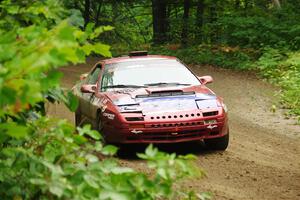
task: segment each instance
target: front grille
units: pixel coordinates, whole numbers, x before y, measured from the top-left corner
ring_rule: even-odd
[[[187,122],[171,123],[158,123],[147,125],[147,127],[155,128],[170,127],[184,127],[188,126],[203,125],[204,123],[204,121],[196,121],[194,122]]]
[[[151,116],[150,118],[151,120],[162,119],[183,119],[188,118],[199,117],[201,116],[200,112],[196,112],[194,113],[190,113],[174,114],[163,115]]]

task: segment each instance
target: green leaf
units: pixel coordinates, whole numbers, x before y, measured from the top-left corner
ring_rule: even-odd
[[[51,171],[52,175],[57,175],[59,176],[64,175],[64,171],[62,169],[60,165],[56,165],[52,163],[48,162],[44,160],[42,162],[44,166],[45,166]]]
[[[47,183],[48,182],[44,179],[38,178],[31,178],[30,181],[32,184],[37,185],[46,185]]]
[[[86,55],[90,55],[91,52],[94,51],[95,48],[94,45],[93,45],[89,43],[86,44],[82,46],[82,50],[84,51]]]
[[[183,159],[190,160],[196,160],[197,158],[198,157],[192,154],[188,154],[186,155],[179,155],[178,157]]]
[[[88,23],[85,29],[86,34],[90,35],[94,32],[93,31],[95,24],[93,23]]]
[[[4,123],[0,124],[0,133],[5,133],[7,135],[17,139],[25,138],[28,134],[28,128],[22,125],[20,125],[14,122],[6,122],[8,123]]]
[[[87,135],[96,140],[100,140],[102,137],[100,133],[98,131],[94,130],[89,130],[91,131],[86,132],[86,136]]]
[[[88,141],[84,136],[78,135],[74,135],[73,138],[76,143],[80,145],[86,143]]]
[[[10,105],[15,103],[17,97],[16,96],[16,90],[13,89],[8,87],[3,87],[2,89],[1,87],[0,100],[0,106],[3,107],[5,105]]]
[[[135,172],[133,169],[125,167],[115,167],[112,169],[112,173],[117,174],[131,173]]]
[[[83,176],[84,179],[87,184],[92,187],[96,189],[100,188],[99,187],[99,185],[97,183],[97,179],[95,177],[88,174],[87,174]]]
[[[146,149],[145,154],[148,158],[153,158],[157,155],[158,151],[158,150],[156,147],[155,149],[151,143]]]
[[[94,52],[102,55],[105,57],[112,57],[112,55],[110,51],[110,46],[108,45],[103,44],[99,43],[98,43],[94,45]]]
[[[65,56],[57,49],[56,48],[52,48],[49,52],[48,57],[48,62],[55,66],[62,66],[66,64],[67,64],[67,60]]]
[[[60,28],[58,36],[60,40],[73,41],[75,40],[75,38],[73,34],[74,28],[73,30],[72,26],[65,25],[67,24],[65,22],[62,27],[63,28]]]
[[[103,148],[103,144],[101,142],[97,141],[96,140],[94,147],[96,151],[100,152]]]
[[[13,5],[9,6],[7,10],[9,13],[10,14],[17,14],[20,8],[18,5]]]
[[[48,72],[46,77],[42,79],[41,80],[41,87],[44,88],[50,88],[56,86],[58,86],[60,81],[63,76],[63,73],[56,70],[50,70],[52,71]]]
[[[91,125],[89,124],[85,124],[87,125],[83,125],[85,126],[81,128],[82,127],[77,127],[77,128],[79,135],[84,136],[82,135],[86,135],[96,140],[100,140],[102,138],[101,134],[97,131],[95,130],[91,130]]]
[[[77,108],[79,104],[79,101],[77,97],[70,91],[68,91],[67,96],[67,104],[66,104],[71,111],[74,112]]]
[[[52,183],[49,188],[50,192],[53,194],[54,194],[59,197],[62,197],[64,190],[60,185],[53,183]]]
[[[164,179],[166,179],[167,181],[168,177],[166,169],[162,168],[158,168],[160,169],[157,169],[157,174]]]
[[[131,200],[133,199],[131,195],[130,194],[122,193],[117,191],[113,191],[105,190],[101,193],[100,198],[102,200],[108,200],[106,199],[114,200]]]
[[[112,145],[108,145],[104,146],[104,147],[101,152],[103,153],[101,154],[108,155],[112,155],[116,154],[116,153],[118,150],[118,148]]]
[[[79,62],[80,62],[84,63],[86,58],[86,56],[88,56],[88,54],[87,54],[81,49],[77,48],[76,50],[76,54],[78,58]]]
[[[112,26],[99,26],[101,27],[97,27],[91,35],[90,33],[90,39],[94,39],[102,33],[106,31],[110,31],[114,29]]]
[[[43,153],[44,157],[47,161],[51,162],[51,163],[55,161],[58,156],[62,156],[65,152],[64,148],[63,148],[64,146],[55,141],[52,141],[47,144]]]
[[[94,163],[99,161],[99,160],[97,156],[90,154],[88,154],[84,157],[89,161],[87,162]]]

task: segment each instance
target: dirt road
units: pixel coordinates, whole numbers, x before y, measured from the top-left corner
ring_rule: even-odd
[[[195,153],[198,157],[197,164],[206,171],[207,177],[197,180],[187,182],[187,186],[192,188],[196,191],[211,191],[214,195],[214,199],[238,199],[275,200],[288,199],[295,200],[300,199],[300,126],[295,125],[295,121],[284,119],[283,111],[277,110],[274,114],[270,109],[272,105],[277,100],[273,95],[275,90],[273,87],[249,74],[207,66],[191,66],[192,70],[199,75],[212,75],[215,81],[210,86],[216,93],[224,98],[229,110],[231,139],[229,148],[224,152],[211,152],[206,150],[199,144],[188,145],[184,144],[173,145],[167,148],[168,151],[175,151],[178,153]],[[78,78],[80,74],[89,70],[95,60],[91,59],[87,64],[60,69],[64,72],[63,85],[70,88]],[[73,121],[73,114],[69,112],[61,105],[49,106],[49,113],[53,115]],[[141,170],[145,170],[145,163],[137,159],[120,159],[120,164],[136,168]]]

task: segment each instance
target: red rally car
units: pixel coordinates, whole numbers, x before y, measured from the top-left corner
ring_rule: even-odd
[[[229,131],[226,105],[223,102],[222,98],[216,96],[214,92],[205,86],[213,81],[212,77],[208,76],[198,77],[179,60],[174,57],[155,55],[147,55],[147,52],[131,52],[128,56],[102,60],[95,65],[88,74],[81,75],[80,80],[73,88],[73,92],[78,98],[80,103],[75,115],[76,126],[80,126],[84,123],[91,123],[93,127],[101,132],[105,140],[110,143],[174,143],[192,141],[203,140],[209,148],[217,150],[226,150],[229,140]]]

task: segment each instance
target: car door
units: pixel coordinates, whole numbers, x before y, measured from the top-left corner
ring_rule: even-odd
[[[97,80],[97,88],[95,94],[91,99],[89,106],[89,117],[94,121],[96,120],[98,113],[98,109],[101,109],[102,111],[102,113],[105,109],[107,103],[107,99],[102,95],[103,90],[101,90],[101,86],[103,83],[104,76],[103,78],[103,76],[104,64],[101,65],[101,70],[99,74],[99,76]]]
[[[92,119],[91,110],[90,111],[91,107],[90,105],[91,103],[95,98],[95,94],[93,93],[82,93],[82,97],[80,100],[80,107],[82,115],[83,115],[87,117],[91,120]],[[97,85],[98,83],[98,79],[100,75],[102,65],[98,63],[90,73],[87,78],[85,83],[83,84],[93,85]]]

